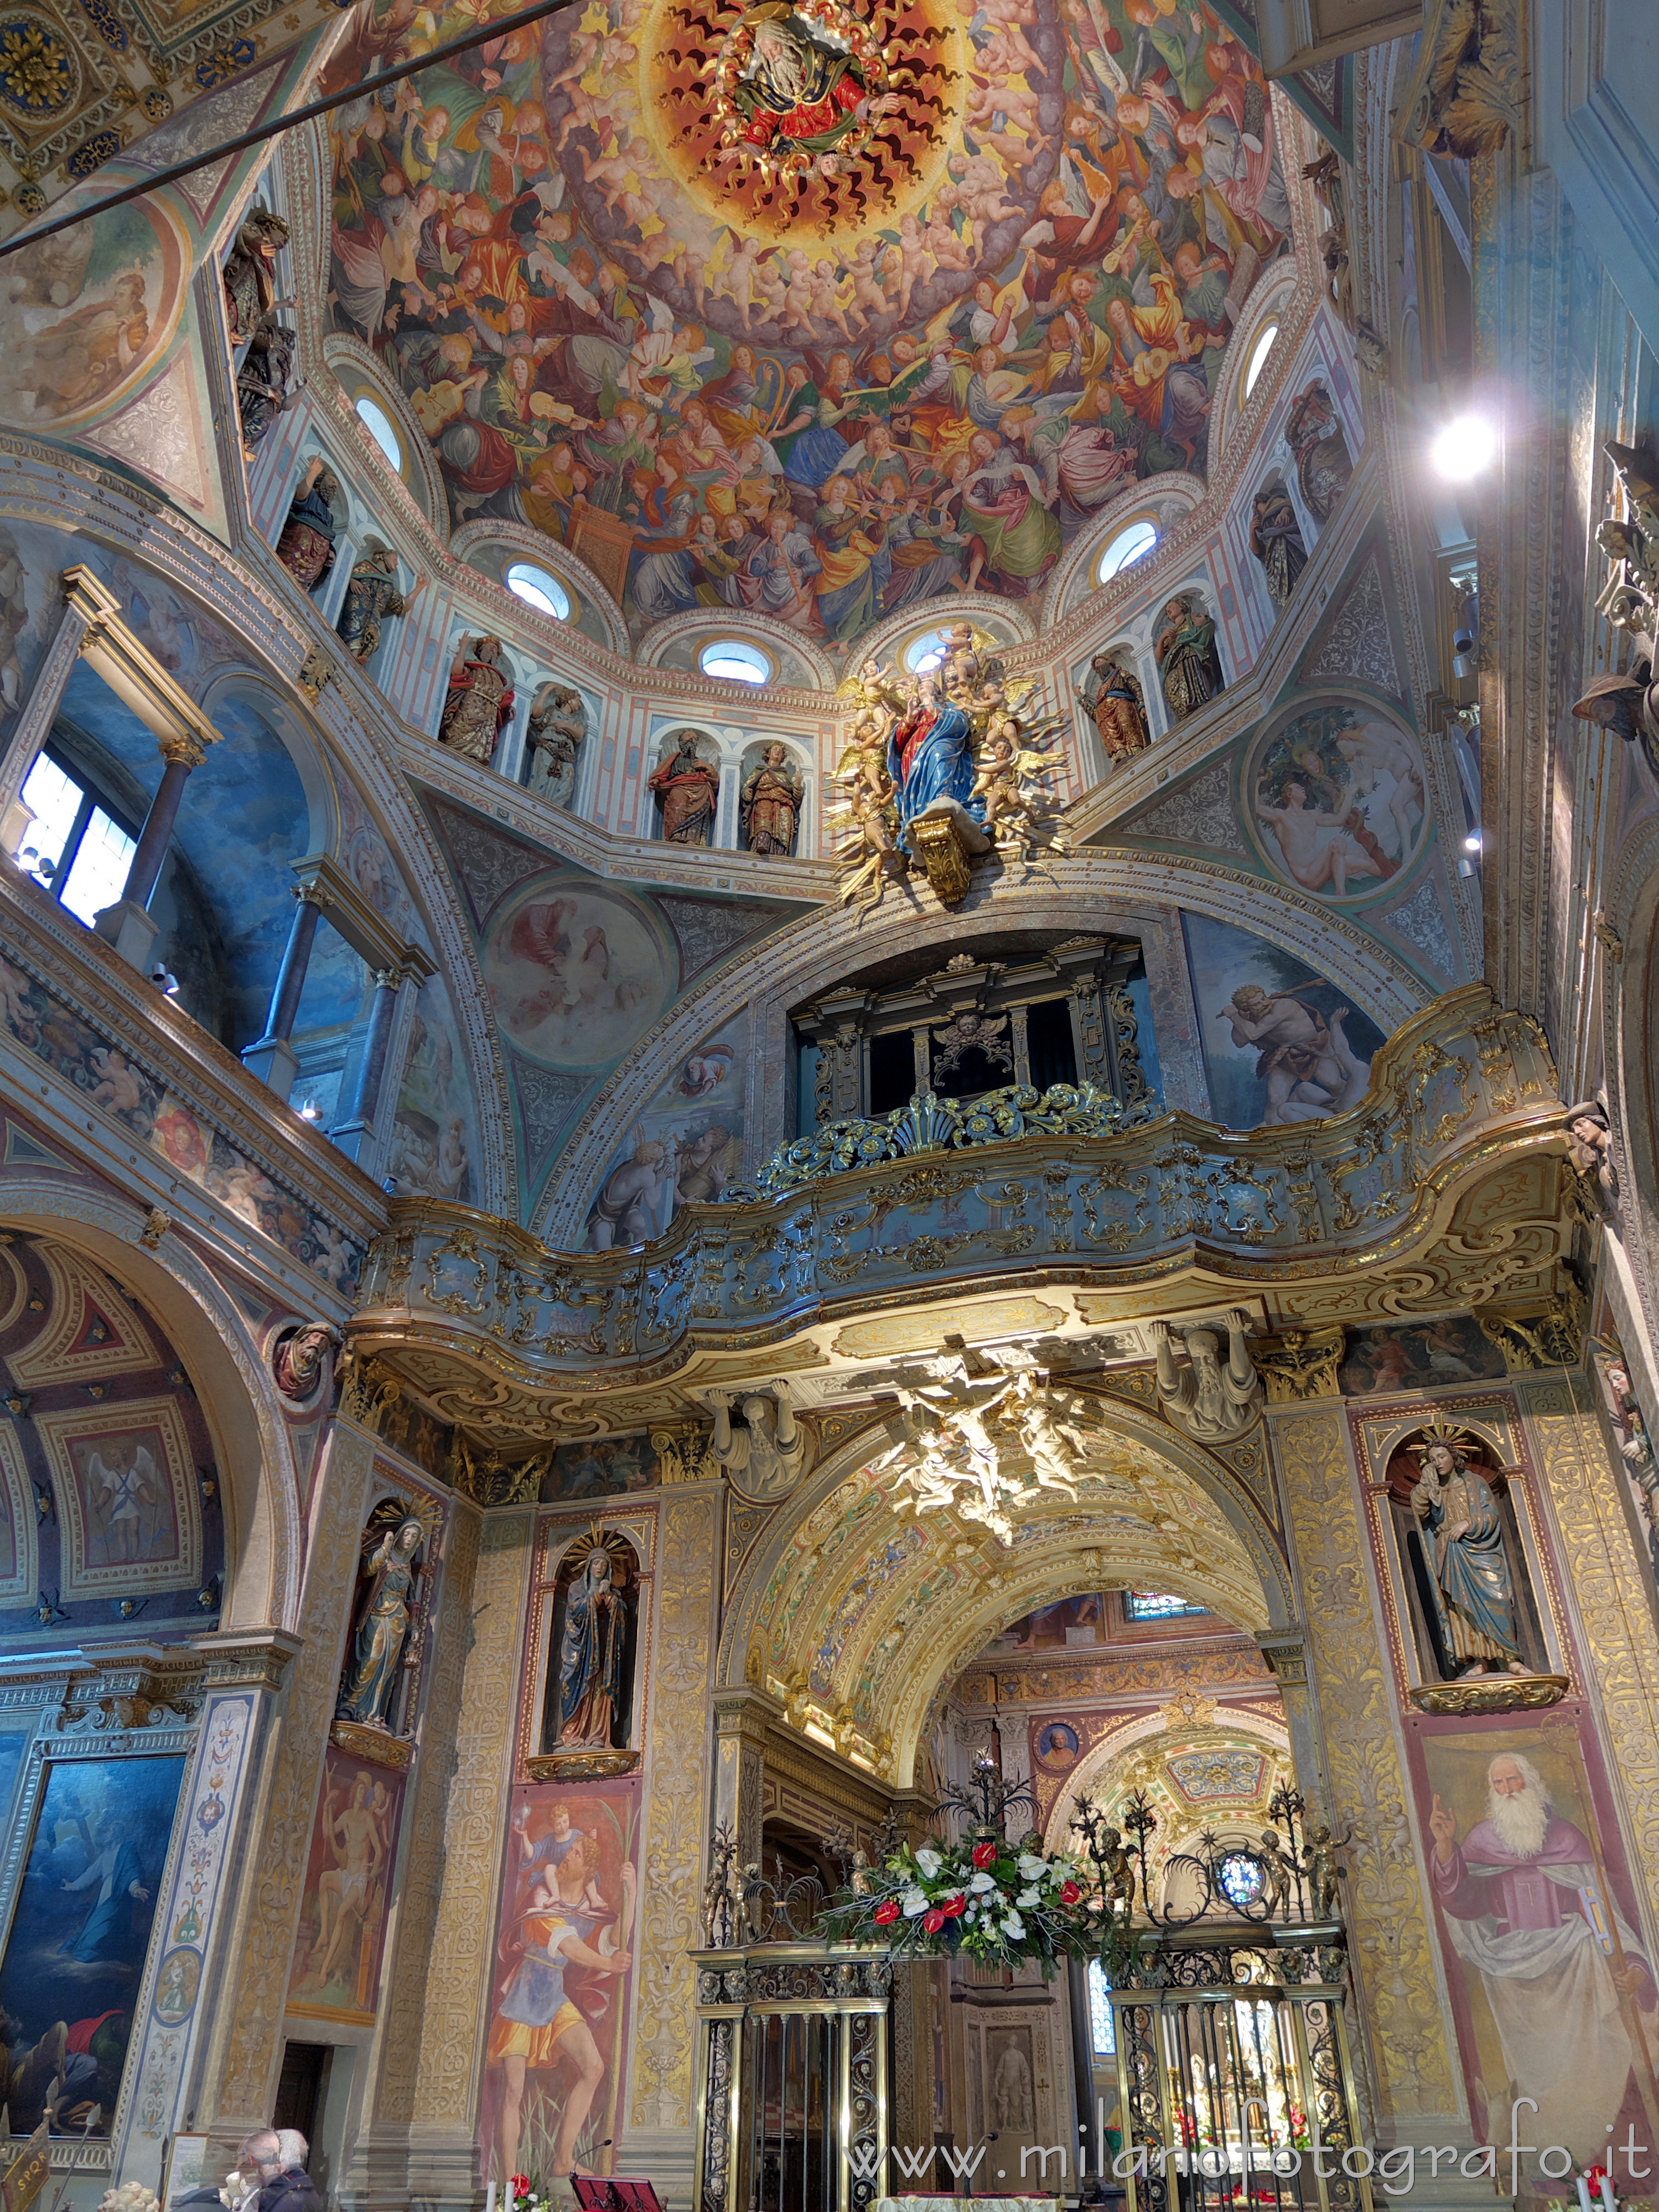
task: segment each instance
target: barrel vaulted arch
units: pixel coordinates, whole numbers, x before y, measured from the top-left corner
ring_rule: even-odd
[[[1171,1431],[1150,1411],[1103,1397],[1099,1449],[1076,1502],[1044,1492],[1016,1512],[1014,1543],[1004,1548],[975,1524],[944,1511],[919,1521],[897,1510],[904,1494],[892,1470],[875,1465],[888,1448],[884,1431],[872,1425],[839,1448],[800,1498],[793,1500],[741,1571],[722,1641],[720,1678],[730,1686],[744,1682],[779,1697],[791,1719],[902,1789],[912,1785],[933,1698],[1006,1624],[1037,1604],[1110,1584],[1149,1582],[1176,1590],[1257,1634],[1286,1624],[1294,1613],[1284,1559],[1261,1511],[1228,1468]]]

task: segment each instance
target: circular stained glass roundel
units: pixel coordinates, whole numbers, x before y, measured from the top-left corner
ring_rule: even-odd
[[[526,604],[557,620],[568,620],[572,608],[569,596],[562,584],[547,570],[528,563],[516,562],[506,570],[504,579],[508,589]]]

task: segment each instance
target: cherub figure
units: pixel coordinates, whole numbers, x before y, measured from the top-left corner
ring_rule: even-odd
[[[1261,1896],[1265,1918],[1273,1919],[1286,1908],[1294,1889],[1297,1869],[1284,1850],[1279,1835],[1271,1828],[1261,1834],[1257,1856],[1262,1866],[1264,1878]]]
[[[1003,714],[991,722],[970,798],[984,799],[984,827],[999,845],[1011,848],[1021,859],[1030,859],[1042,845],[1065,850],[1059,830],[1046,821],[1046,794],[1036,787],[1036,778],[1048,775],[1051,765],[1042,752],[1021,744],[1022,727],[1017,717]]]
[[[887,724],[879,714],[872,710],[861,714],[854,726],[836,769],[837,781],[853,785],[855,796],[860,787],[883,803],[891,795],[891,785],[884,767],[887,743]]]

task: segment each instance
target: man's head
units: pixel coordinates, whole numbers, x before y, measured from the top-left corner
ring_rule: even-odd
[[[308,2143],[304,2136],[296,2130],[284,2129],[276,2131],[276,2140],[281,2164],[283,2170],[304,2169],[308,2160]]]
[[[266,2129],[253,2131],[243,2139],[239,2151],[238,2169],[251,2183],[260,2185],[274,2178],[282,2169],[281,2139],[276,2130]]]
[[[1542,1850],[1552,1806],[1549,1790],[1535,1765],[1522,1754],[1504,1753],[1494,1759],[1489,1765],[1487,1815],[1502,1842],[1519,1857],[1534,1857]]]

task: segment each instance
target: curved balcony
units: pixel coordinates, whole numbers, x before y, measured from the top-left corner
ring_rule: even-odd
[[[1475,984],[1448,994],[1399,1031],[1377,1057],[1366,1098],[1341,1118],[1236,1135],[1178,1112],[1102,1135],[1054,1128],[964,1139],[963,1113],[919,1102],[876,1130],[890,1152],[902,1121],[907,1148],[872,1162],[830,1133],[779,1155],[744,1196],[684,1208],[667,1235],[647,1248],[591,1255],[557,1254],[514,1226],[441,1201],[399,1201],[367,1261],[349,1340],[446,1419],[506,1443],[641,1423],[640,1386],[653,1385],[650,1419],[676,1402],[701,1413],[702,1391],[744,1373],[802,1376],[818,1403],[823,1379],[886,1349],[932,1350],[949,1337],[1064,1334],[1217,1304],[1245,1304],[1261,1326],[1296,1326],[1553,1297],[1571,1213],[1555,1073],[1540,1030]]]

